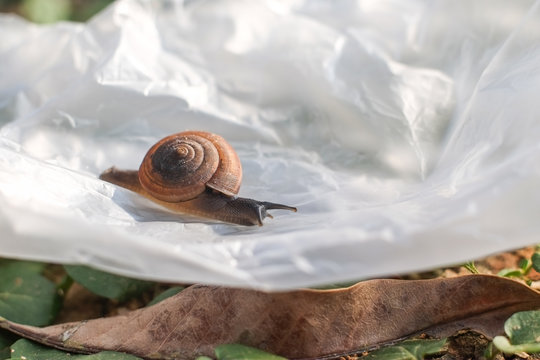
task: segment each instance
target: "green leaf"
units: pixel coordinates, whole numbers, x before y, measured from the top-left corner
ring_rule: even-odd
[[[224,344],[216,347],[215,352],[218,360],[287,360],[284,358],[276,355],[270,354],[261,350],[251,347],[243,345],[237,344]]]
[[[41,360],[53,360],[62,359],[67,353],[59,350],[53,349],[48,348],[41,345],[36,344],[26,339],[21,339],[11,346],[12,351],[11,355],[11,359],[24,360],[24,359]],[[75,357],[69,359],[77,358]]]
[[[502,270],[498,272],[498,276],[505,277],[520,277],[524,274],[523,273],[521,269],[502,269]]]
[[[426,355],[430,355],[438,353],[442,351],[442,349],[446,343],[446,339],[439,340],[407,340],[400,343],[382,348],[371,352],[366,356],[361,359],[382,360],[412,360],[423,359]]]
[[[523,274],[528,274],[532,266],[532,261],[529,259],[525,259],[525,258],[520,260],[518,265],[520,269],[521,269]]]
[[[151,282],[124,277],[108,273],[85,266],[67,265],[65,267],[67,272],[73,279],[92,292],[98,295],[111,299],[123,301],[138,295],[147,290],[154,284]]]
[[[71,15],[70,20],[79,21],[83,22],[88,20],[92,16],[98,13],[113,2],[113,0],[94,0],[92,1],[85,1],[83,6],[75,6]]]
[[[181,286],[175,286],[177,287],[172,287],[164,291],[155,297],[152,301],[147,304],[147,306],[151,306],[156,304],[168,298],[177,294],[182,291],[185,288]]]
[[[59,310],[60,300],[55,284],[44,277],[40,274],[44,265],[39,263],[16,261],[2,261],[0,264],[0,296],[0,316],[4,317],[12,321],[28,325],[41,326],[51,323]]]
[[[522,344],[540,342],[540,309],[535,311],[526,311],[513,314],[505,323],[505,331],[513,345]]]
[[[536,252],[532,255],[531,259],[532,263],[532,267],[538,272],[540,272],[540,252]]]
[[[492,341],[495,347],[501,351],[507,354],[528,353],[536,353],[540,352],[540,343],[525,344],[517,345],[512,345],[506,337],[502,336],[496,336]]]
[[[5,330],[0,330],[0,360],[3,360],[10,359],[11,354],[11,350],[10,347],[18,338],[17,336]]]
[[[493,343],[497,348],[505,353],[511,354],[520,352],[533,353],[540,352],[540,310],[534,310],[515,313],[510,318],[506,320],[504,328],[509,339],[502,336],[498,336],[493,339]]]
[[[485,350],[484,349],[484,354],[483,354],[485,359],[493,359],[499,352],[499,350],[494,346],[493,342],[490,342],[487,346]]]
[[[15,343],[12,347],[11,360],[18,360],[140,360],[140,358],[127,354],[107,351],[91,355],[74,355],[70,353],[40,345],[26,339],[22,339]]]
[[[27,261],[14,260],[4,259],[0,259],[0,269],[16,273],[32,274],[41,275],[45,268],[46,264],[37,262]]]
[[[124,353],[108,351],[104,351],[106,352],[101,352],[96,354],[90,355],[81,355],[77,356],[79,357],[83,360],[142,360],[141,358],[128,354]],[[66,359],[71,360],[72,356]]]
[[[22,9],[25,15],[32,21],[40,23],[49,23],[67,19],[71,11],[71,3],[67,0],[57,0],[53,1],[47,0],[25,0],[23,3]]]

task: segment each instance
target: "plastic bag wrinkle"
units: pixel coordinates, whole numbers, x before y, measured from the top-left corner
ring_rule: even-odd
[[[227,0],[218,2],[118,1],[85,24],[63,23],[38,27],[11,15],[0,15],[0,26],[7,37],[0,45],[0,203],[1,256],[56,262],[88,264],[107,271],[147,279],[176,282],[195,282],[278,290],[430,269],[536,243],[538,231],[538,185],[540,181],[538,107],[540,50],[536,41],[540,28],[540,2],[477,1],[469,3],[442,0],[409,2],[377,1],[320,3],[307,1],[261,3]],[[237,149],[245,172],[240,196],[299,206],[296,214],[277,212],[261,228],[245,228],[174,215],[128,191],[100,181],[97,175],[110,166],[135,170],[149,147],[160,138],[190,128],[220,133]]]

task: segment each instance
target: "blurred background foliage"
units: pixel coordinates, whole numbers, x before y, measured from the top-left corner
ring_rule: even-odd
[[[82,22],[87,20],[114,1],[115,0],[0,0],[0,12],[9,12],[18,14],[31,21],[38,23],[49,23],[66,20],[73,21],[78,21]]]

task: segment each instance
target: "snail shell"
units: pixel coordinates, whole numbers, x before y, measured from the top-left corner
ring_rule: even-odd
[[[201,194],[207,187],[229,196],[237,196],[242,180],[242,170],[240,161],[234,149],[219,135],[200,131],[189,131],[169,136],[159,141],[148,151],[139,168],[139,180],[143,188],[157,199],[169,202],[176,202],[190,200]]]
[[[138,170],[119,170],[113,167],[100,174],[101,179],[136,192],[173,211],[242,225],[262,225],[264,217],[272,217],[266,210],[279,209],[297,211],[294,207],[269,202],[237,197],[242,178],[242,170],[240,161],[234,149],[220,135],[199,131],[187,131],[166,137],[151,147],[145,156]]]

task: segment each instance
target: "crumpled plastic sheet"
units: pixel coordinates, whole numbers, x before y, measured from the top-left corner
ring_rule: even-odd
[[[88,264],[115,273],[160,281],[194,282],[277,290],[395,274],[460,263],[489,254],[537,243],[540,239],[540,3],[531,1],[367,1],[127,1],[117,2],[84,24],[64,22],[40,27],[12,15],[0,15],[0,256],[66,263]],[[110,166],[136,169],[149,147],[161,137],[190,128],[221,134],[237,149],[245,171],[240,196],[298,206],[298,213],[275,211],[262,227],[244,227],[173,215],[135,194],[99,180],[98,175]]]

